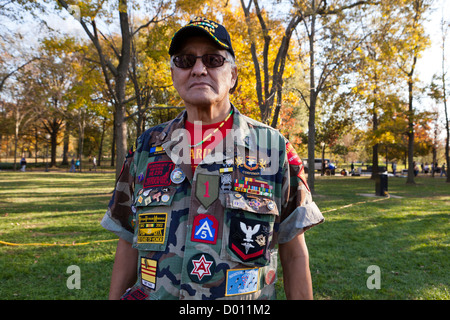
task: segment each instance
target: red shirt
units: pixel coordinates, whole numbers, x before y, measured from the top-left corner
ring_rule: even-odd
[[[191,147],[191,161],[192,171],[194,172],[196,168],[207,155],[213,150],[232,128],[233,122],[233,116],[230,116],[228,120],[224,124],[218,131],[200,145],[196,147]],[[204,139],[217,128],[219,127],[222,122],[206,125],[203,124],[199,125],[186,121],[185,123],[185,127],[188,131],[190,136],[190,144],[194,145],[198,143]]]

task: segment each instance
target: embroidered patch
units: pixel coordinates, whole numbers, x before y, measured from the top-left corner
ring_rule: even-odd
[[[175,165],[169,161],[160,161],[158,162],[152,162],[148,164],[144,181],[143,186],[145,188],[168,186],[171,184],[170,175]]]
[[[296,151],[290,142],[287,142],[286,145],[286,151],[289,164],[294,165],[300,165],[302,164],[301,160]]]
[[[261,175],[261,171],[264,171],[267,165],[267,160],[263,159],[258,160],[256,156],[246,156],[244,161],[243,157],[236,157],[235,160],[236,166],[244,175],[253,176],[257,176]]]
[[[217,239],[218,227],[218,221],[214,216],[210,215],[201,214],[194,217],[191,239],[191,241],[198,242],[213,244],[216,244]]]
[[[140,289],[135,289],[137,290],[130,290],[122,296],[121,300],[144,300],[149,296]]]
[[[143,257],[141,257],[141,266],[140,264],[141,272],[141,279],[142,285],[154,290],[156,287],[156,279],[157,265],[157,261]]]
[[[226,281],[226,289],[225,296],[230,296],[250,293],[258,291],[259,268],[253,268],[251,269],[233,269],[227,270]]]
[[[276,278],[276,271],[274,269],[270,269],[266,274],[265,279],[265,283],[268,285],[273,284],[275,282]]]
[[[215,175],[210,175],[198,174],[196,182],[196,191],[195,193],[197,198],[204,207],[207,208],[218,198],[219,194],[219,183],[220,177]]]
[[[165,239],[165,233],[167,218],[167,213],[143,213],[139,214],[138,221],[138,228],[137,243],[151,243],[160,244],[164,243]]]
[[[214,272],[216,265],[214,258],[210,255],[205,253],[200,253],[193,256],[188,263],[188,273],[190,278],[193,282],[200,283],[204,283],[210,280],[214,274]]]
[[[231,218],[230,225],[230,229],[229,248],[244,262],[253,260],[264,256],[268,242],[269,230],[269,223],[267,222],[250,219],[246,219],[235,216]]]
[[[161,146],[152,146],[149,151],[149,157],[152,156],[162,154],[166,153],[165,152],[164,148]]]

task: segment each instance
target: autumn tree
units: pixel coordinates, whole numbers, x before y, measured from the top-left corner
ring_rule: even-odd
[[[415,85],[418,81],[415,73],[418,60],[422,52],[428,47],[430,43],[429,39],[424,30],[424,23],[427,17],[426,15],[430,8],[431,4],[431,0],[401,0],[398,13],[399,25],[397,40],[391,43],[392,54],[397,58],[396,65],[400,72],[403,76],[407,85],[408,107],[407,113],[408,117],[408,169],[407,184],[415,184],[414,177],[414,137],[415,115],[414,103],[415,91]]]
[[[90,2],[78,1],[73,4],[64,0],[58,0],[58,3],[78,20],[86,34],[95,47],[97,52],[105,83],[112,98],[114,106],[115,141],[117,148],[117,154],[116,177],[118,177],[128,148],[127,135],[127,111],[126,109],[129,97],[126,94],[126,88],[129,68],[132,57],[132,49],[131,45],[133,36],[146,26],[159,20],[159,13],[165,8],[170,8],[171,2],[158,1],[153,9],[153,17],[147,20],[140,26],[133,28],[130,23],[130,11],[133,5],[139,7],[152,6],[153,3],[145,3],[140,5],[131,3],[127,0],[119,0],[111,2]],[[102,22],[106,22],[113,19],[113,13],[118,14],[119,22],[119,39],[118,43],[114,42],[98,27]],[[113,51],[113,56],[108,56],[105,52],[107,47]]]
[[[325,91],[341,90],[348,81],[344,75],[351,73],[352,61],[355,51],[361,44],[367,35],[359,30],[355,20],[366,8],[377,5],[378,1],[322,1],[312,0],[310,1],[294,1],[292,13],[300,18],[298,27],[303,26],[298,33],[306,36],[304,41],[307,54],[309,87],[307,91],[301,94],[303,100],[308,109],[308,168],[314,168],[316,136],[316,111],[320,95]],[[314,193],[314,174],[308,174],[308,183]]]

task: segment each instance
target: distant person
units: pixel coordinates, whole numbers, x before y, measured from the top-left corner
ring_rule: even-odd
[[[92,160],[93,168],[91,168],[95,171],[96,171],[97,165],[96,157],[94,156]]]
[[[76,170],[81,170],[80,164],[81,164],[79,157],[76,161],[75,166],[76,164]]]
[[[396,162],[393,162],[392,165],[392,169],[394,177],[396,174],[397,166]]]
[[[419,172],[419,167],[414,161],[413,165],[414,171],[414,176],[417,176]]]
[[[446,164],[444,163],[441,168],[440,176],[441,178],[444,174],[445,176],[446,177],[447,177],[446,168],[445,170]]]
[[[71,163],[70,173],[71,172],[75,172],[76,170],[75,166],[75,162],[74,158],[72,158]]]
[[[25,157],[22,157],[21,161],[20,162],[21,167],[20,171],[25,172],[26,170],[26,165],[27,163]]]

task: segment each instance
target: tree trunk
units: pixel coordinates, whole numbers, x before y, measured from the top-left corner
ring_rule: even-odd
[[[408,82],[409,104],[408,109],[408,174],[406,184],[415,184],[414,177],[414,162],[413,158],[414,152],[414,122],[413,115],[414,117],[413,106],[413,86],[412,73],[409,77]]]
[[[67,165],[69,164],[68,157],[69,144],[70,136],[70,129],[67,121],[66,123],[66,127],[64,131],[63,146],[63,158],[61,164],[62,165]]]
[[[105,133],[106,123],[106,118],[104,118],[102,122],[102,129],[100,143],[98,153],[98,159],[97,163],[98,167],[100,167],[103,154],[103,146]]]
[[[117,76],[115,77],[116,83],[115,88],[117,99],[115,114],[116,114],[116,148],[117,154],[116,175],[116,179],[119,177],[126,154],[127,150],[127,127],[126,118],[125,91],[128,69],[131,59],[131,35],[128,18],[127,7],[127,0],[119,0],[119,15],[122,38],[122,44],[120,60],[117,70]]]
[[[379,170],[378,167],[378,143],[375,143],[372,148],[373,152],[372,159],[372,170],[371,179],[375,180]],[[377,115],[376,102],[374,102],[373,117],[373,130],[375,134],[378,127],[378,119]]]
[[[314,14],[311,18],[311,32],[309,36],[310,56],[310,106],[309,110],[308,131],[308,185],[310,189],[311,193],[315,194],[315,175],[314,177],[315,169],[315,135],[316,131],[315,126],[315,118],[316,110],[317,94],[315,80],[315,51],[314,47],[315,37],[315,25],[316,17]],[[313,0],[313,9],[311,10],[315,11],[315,6]]]

